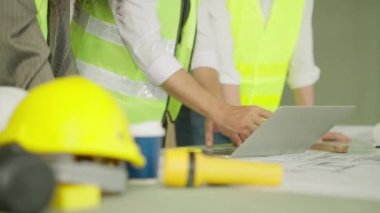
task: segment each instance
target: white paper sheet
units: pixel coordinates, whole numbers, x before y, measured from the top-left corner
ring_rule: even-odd
[[[324,195],[380,200],[380,154],[334,154],[322,152],[309,151],[303,154],[279,156],[251,159],[256,161],[275,162],[279,162],[284,166],[285,172],[283,183],[279,188],[273,189],[277,191]]]
[[[308,151],[302,154],[265,157],[249,159],[249,160],[281,163],[284,167],[285,173],[283,183],[279,188],[263,190],[272,190],[282,192],[292,192],[305,194],[322,195],[376,200],[380,201],[380,150],[372,147],[369,137],[368,138],[371,128],[352,128],[347,134],[354,140],[350,146],[349,154],[341,154],[313,151]],[[352,130],[360,130],[356,132]]]

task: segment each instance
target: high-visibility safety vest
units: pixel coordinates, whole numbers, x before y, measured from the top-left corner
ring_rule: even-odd
[[[168,98],[167,94],[159,87],[151,84],[135,62],[130,52],[121,38],[110,8],[107,0],[95,1],[92,4],[82,0],[76,6],[77,14],[73,17],[73,21],[71,25],[71,43],[74,55],[76,58],[79,71],[81,75],[101,85],[110,91],[123,109],[127,116],[130,123],[137,123],[150,120],[162,120],[166,107],[172,120],[176,118],[181,107],[181,103],[173,98]],[[157,4],[157,10],[160,21],[161,35],[166,42],[166,50],[175,55],[185,69],[189,68],[195,40],[196,30],[196,23],[198,0],[159,0]]]
[[[241,100],[243,105],[257,105],[273,111],[279,106],[290,61],[296,46],[303,17],[305,0],[274,0],[272,5],[271,14],[267,23],[264,18],[259,0],[229,0],[228,5],[231,15],[231,24],[235,47],[234,52],[234,59],[237,69],[240,73],[241,77],[240,94]]]
[[[44,39],[47,40],[48,30],[48,0],[35,0],[35,3],[37,11],[37,19],[39,23]]]

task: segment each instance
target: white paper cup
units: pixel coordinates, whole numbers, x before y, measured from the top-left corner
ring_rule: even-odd
[[[165,131],[159,121],[148,121],[140,124],[130,125],[130,131],[146,160],[146,165],[142,168],[134,168],[131,164],[127,164],[127,166],[129,177],[129,181],[137,183],[151,183],[156,181],[157,179],[160,150],[162,146],[163,136],[165,135]]]

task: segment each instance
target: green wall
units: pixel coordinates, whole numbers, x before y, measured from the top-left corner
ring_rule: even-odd
[[[342,122],[345,124],[372,124],[380,122],[380,0],[315,0],[314,17],[313,23],[314,29],[314,43],[316,63],[321,69],[321,77],[315,86],[316,98],[316,105],[355,105],[358,107],[351,116]],[[287,87],[283,99],[283,105],[294,105],[293,98],[290,90]]]

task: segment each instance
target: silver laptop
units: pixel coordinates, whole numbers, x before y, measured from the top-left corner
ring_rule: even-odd
[[[314,106],[310,107],[292,106],[284,106],[277,109],[269,119],[265,122],[237,148],[234,148],[230,145],[215,145],[211,148],[205,148],[204,153],[209,155],[224,156],[231,154],[229,157],[236,158],[253,157],[277,155],[300,153],[304,152],[307,150],[338,122],[350,114],[354,110],[355,106]]]

